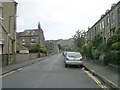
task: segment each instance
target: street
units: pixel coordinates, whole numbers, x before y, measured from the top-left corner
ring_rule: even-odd
[[[88,76],[82,69],[77,67],[73,67],[65,68],[64,63],[64,56],[63,58],[62,54],[57,54],[52,56],[51,55],[48,59],[47,57],[46,59],[33,64],[20,69],[15,72],[12,73],[8,75],[3,77],[2,80],[2,88],[100,88],[95,82],[95,81]]]

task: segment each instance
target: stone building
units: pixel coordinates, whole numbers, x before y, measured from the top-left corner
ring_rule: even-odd
[[[16,21],[17,7],[17,2],[16,2],[13,0],[9,0],[9,2],[4,2],[3,0],[2,5],[2,9],[3,7],[2,11],[2,15],[3,21],[1,25],[2,27],[2,34],[3,48],[2,47],[3,52],[2,50],[3,55],[8,55],[3,57],[5,57],[5,60],[6,58],[9,64],[9,61],[13,61],[13,59],[16,60],[14,59],[15,57],[14,58],[16,51]]]
[[[87,35],[87,40],[88,42],[92,40],[93,37],[97,34],[99,34],[103,37],[104,41],[105,42],[106,42],[108,38],[117,32],[119,32],[120,34],[120,1],[116,4],[112,4],[111,9],[110,10],[106,10],[105,14],[102,14],[100,19],[90,28],[88,28]]]
[[[3,19],[4,17],[3,25],[2,38],[4,39],[3,54],[10,53],[15,53],[16,51],[15,50],[15,46],[16,42],[15,44],[16,38],[16,20],[17,8],[17,4],[14,0],[10,0],[10,2],[2,2],[3,8]]]
[[[2,44],[3,46],[2,37],[2,20],[3,22],[2,13],[2,8],[3,10],[2,6],[2,2],[0,2],[0,54],[2,54],[2,46],[3,48]]]
[[[51,54],[57,54],[59,51],[58,45],[56,40],[46,40],[45,43],[47,50],[48,48],[48,53]]]
[[[2,64],[2,55],[3,49],[2,51],[3,46],[2,35],[2,20],[3,22],[2,13],[2,2],[0,2],[0,67]]]
[[[21,45],[28,47],[30,47],[32,45],[36,45],[36,46],[41,44],[45,45],[45,41],[44,43],[45,40],[43,31],[40,26],[40,22],[38,25],[38,29],[26,29],[25,31],[17,33],[17,42]]]

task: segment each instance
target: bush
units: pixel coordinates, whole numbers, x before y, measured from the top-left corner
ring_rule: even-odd
[[[114,50],[119,50],[120,52],[120,42],[116,42],[115,44],[114,42],[111,46],[111,49]]]
[[[39,47],[35,45],[31,45],[30,48],[30,52],[33,53],[38,53],[39,51]]]
[[[99,59],[100,53],[101,55],[100,51],[99,51],[93,47],[92,46],[91,52],[92,50],[92,55],[93,59]]]
[[[98,34],[94,36],[92,40],[92,45],[96,47],[96,49],[99,45],[100,44],[103,42],[103,39],[101,35],[99,34]]]
[[[120,51],[117,51],[113,50],[111,51],[106,53],[105,56],[105,60],[108,64],[109,63],[117,65],[120,65]]]
[[[81,49],[80,51],[84,54],[82,55],[84,55],[89,58],[91,58],[92,57],[91,52],[91,45],[87,44],[84,44]]]
[[[102,43],[98,46],[97,50],[102,52],[106,51],[106,43]]]
[[[108,49],[112,49],[110,48],[113,43],[120,42],[120,35],[118,34],[116,34],[112,36],[108,39],[107,44]]]

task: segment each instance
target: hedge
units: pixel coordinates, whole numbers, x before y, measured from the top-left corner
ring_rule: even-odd
[[[106,52],[105,57],[105,62],[112,64],[119,65],[120,65],[120,51],[112,50],[113,51]]]

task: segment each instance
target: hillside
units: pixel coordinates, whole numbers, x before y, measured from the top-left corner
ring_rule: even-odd
[[[57,44],[61,45],[65,50],[74,50],[75,46],[74,43],[74,39],[72,38],[68,39],[63,39],[58,41]]]

